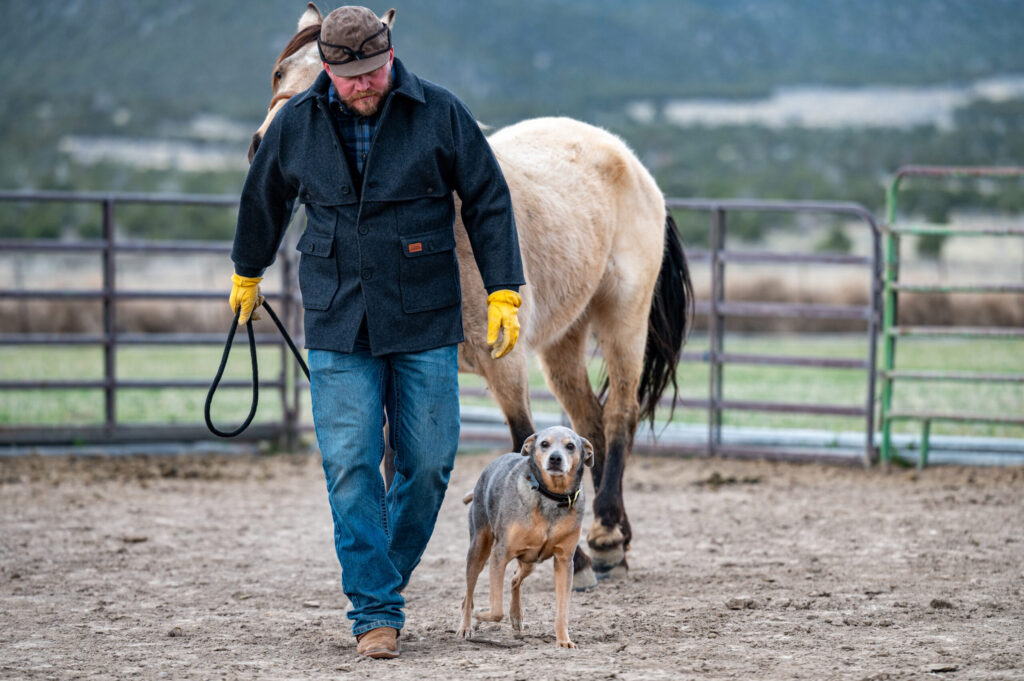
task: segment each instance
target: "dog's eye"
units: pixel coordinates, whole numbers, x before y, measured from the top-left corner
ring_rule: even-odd
[[[542,448],[546,448],[549,447],[549,442],[545,440],[541,442],[540,445]]]
[[[565,445],[566,449],[571,451],[575,449],[575,447],[574,443],[570,442]]]

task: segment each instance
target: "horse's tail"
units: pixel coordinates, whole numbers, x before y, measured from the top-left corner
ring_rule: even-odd
[[[679,236],[677,227],[671,213],[666,212],[664,251],[662,264],[654,291],[650,310],[644,364],[638,391],[638,399],[640,406],[639,420],[647,419],[653,427],[655,412],[660,398],[670,382],[673,389],[673,411],[678,394],[676,368],[693,313],[694,299],[692,283],[686,257]]]

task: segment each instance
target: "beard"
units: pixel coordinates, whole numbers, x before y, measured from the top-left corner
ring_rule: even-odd
[[[383,90],[367,90],[350,97],[342,98],[342,102],[347,109],[365,117],[371,117],[379,113],[386,99],[392,88],[392,76],[389,74],[387,83]]]

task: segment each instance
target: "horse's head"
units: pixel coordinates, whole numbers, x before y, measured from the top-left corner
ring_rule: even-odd
[[[322,69],[322,64],[316,44],[323,18],[322,14],[313,2],[309,2],[298,23],[297,31],[279,56],[274,66],[272,77],[273,94],[265,119],[253,136],[248,155],[251,162],[267,129],[282,106],[293,96],[302,92],[312,85]],[[392,26],[395,12],[391,9],[382,19],[388,26]]]
[[[274,66],[272,77],[272,86],[273,94],[266,117],[253,136],[248,156],[251,163],[264,134],[280,108],[293,96],[307,89],[314,81],[322,69],[321,63],[316,46],[316,41],[319,35],[322,16],[316,4],[309,2],[298,23],[297,31],[279,56]]]

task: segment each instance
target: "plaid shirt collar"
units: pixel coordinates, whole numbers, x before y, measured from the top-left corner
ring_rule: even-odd
[[[349,110],[342,102],[333,84],[329,88],[329,104],[350,165],[361,176],[364,171],[365,165],[380,118],[379,112],[371,117],[364,117],[355,112]],[[392,68],[392,91],[398,86],[394,68]]]
[[[365,117],[349,110],[341,101],[333,85],[329,89],[330,106],[348,161],[358,174],[362,176],[379,118],[379,114],[371,117]]]

